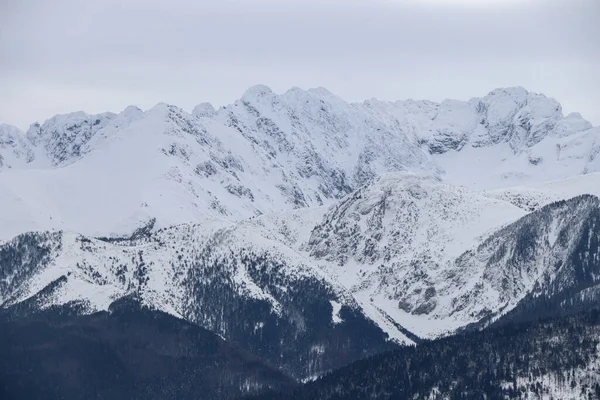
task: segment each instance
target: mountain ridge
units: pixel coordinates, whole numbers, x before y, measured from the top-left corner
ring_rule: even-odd
[[[0,177],[0,194],[2,198],[0,239],[8,239],[24,231],[45,230],[70,230],[93,236],[117,236],[127,234],[156,217],[156,228],[215,217],[238,220],[266,213],[331,204],[366,183],[385,173],[403,171],[432,175],[447,182],[477,189],[499,188],[600,171],[600,131],[574,114],[564,118],[560,106],[555,100],[517,88],[497,90],[485,97],[464,102],[453,100],[440,103],[413,101],[348,103],[323,88],[304,90],[293,88],[279,96],[263,85],[247,89],[240,100],[216,110],[208,104],[200,105],[191,113],[161,102],[145,112],[131,106],[118,114],[108,113],[89,115],[81,112],[53,117],[43,124],[34,124],[26,134],[21,134],[5,126],[0,131],[0,153],[4,167]],[[79,204],[87,204],[95,214],[78,212]]]

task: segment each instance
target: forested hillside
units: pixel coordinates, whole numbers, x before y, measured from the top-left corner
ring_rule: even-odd
[[[589,312],[568,318],[549,319],[532,323],[508,324],[500,328],[468,333],[422,343],[415,347],[407,347],[357,362],[293,391],[268,393],[251,399],[258,400],[292,399],[296,400],[427,399],[523,399],[527,398],[564,399],[600,399],[600,313],[595,309]]]

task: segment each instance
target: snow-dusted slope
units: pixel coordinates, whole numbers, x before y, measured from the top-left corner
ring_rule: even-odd
[[[207,221],[199,225],[182,225],[160,231],[153,236],[154,242],[124,247],[74,235],[62,234],[62,247],[53,262],[56,267],[46,269],[20,288],[32,286],[10,302],[17,302],[36,294],[51,282],[70,272],[74,274],[52,299],[60,304],[73,300],[87,299],[94,308],[103,309],[114,299],[136,288],[121,282],[114,271],[113,263],[139,265],[138,252],[145,251],[144,263],[153,266],[146,275],[149,280],[143,291],[151,304],[158,304],[162,310],[181,314],[185,308],[185,299],[198,296],[178,291],[177,273],[172,266],[186,260],[191,262],[201,254],[209,260],[225,265],[239,265],[241,254],[260,254],[264,262],[283,262],[290,277],[315,275],[332,287],[337,287],[349,296],[367,316],[393,337],[407,340],[388,320],[419,335],[434,336],[478,320],[475,316],[452,316],[451,300],[454,295],[448,279],[448,269],[461,254],[475,246],[495,230],[522,217],[526,212],[507,202],[491,199],[470,190],[442,183],[434,178],[403,173],[387,174],[353,193],[329,209],[323,207],[270,214],[235,223],[222,219]],[[282,307],[268,291],[264,291],[244,272],[231,273],[246,288],[249,299],[254,296],[267,302],[274,311]],[[110,277],[108,282],[95,289],[97,282],[90,278],[78,278],[83,265],[93,266],[93,274]],[[134,268],[129,266],[129,277],[123,282],[138,282],[133,278]],[[282,285],[293,286],[293,279],[288,277]],[[208,279],[205,272],[197,272],[200,279]],[[113,265],[106,270],[101,270],[101,265]],[[210,327],[222,333],[220,325]],[[82,251],[94,244],[93,251]]]
[[[298,281],[313,280],[330,289],[332,304],[352,306],[373,321],[390,336],[404,342],[410,341],[402,332],[402,327],[424,336],[434,336],[474,321],[470,318],[457,319],[450,316],[446,301],[453,293],[443,293],[446,266],[492,231],[523,216],[526,212],[510,203],[488,198],[470,190],[445,184],[434,178],[395,172],[385,176],[351,194],[333,207],[308,208],[282,213],[268,214],[235,223],[220,218],[193,225],[186,224],[160,230],[148,239],[120,242],[108,242],[75,234],[59,234],[60,240],[54,239],[49,264],[39,261],[40,269],[15,280],[8,272],[4,278],[9,288],[2,293],[6,306],[34,296],[54,281],[67,277],[43,302],[44,306],[84,300],[94,309],[105,309],[111,301],[134,290],[142,293],[142,297],[162,310],[187,317],[227,337],[228,318],[215,320],[214,310],[201,309],[195,281],[214,282],[216,272],[225,273],[229,282],[246,302],[255,299],[268,305],[268,313],[280,313],[286,308],[277,297],[277,291],[293,290]],[[270,288],[249,272],[248,259],[260,258],[259,265],[274,263],[280,267],[262,272],[282,283]],[[31,269],[7,263],[8,269],[27,271]],[[17,246],[9,242],[3,249]],[[210,266],[219,264],[218,269],[213,271]],[[34,247],[44,248],[39,242]]]
[[[567,199],[585,194],[591,194],[600,197],[600,173],[590,173],[590,174],[574,176],[564,179],[556,180],[534,184],[487,191],[484,195],[494,198],[510,202],[527,211],[533,211],[553,202]]]
[[[550,204],[497,231],[474,249],[462,255],[454,264],[456,270],[464,271],[459,280],[458,289],[453,292],[456,314],[476,315],[481,319],[490,321],[513,309],[511,318],[533,320],[545,316],[549,308],[557,315],[564,311],[558,308],[575,307],[577,303],[593,303],[600,279],[600,198],[589,194]],[[496,308],[489,308],[489,304],[494,304]],[[530,314],[525,316],[513,314]]]
[[[520,306],[518,313],[525,313],[537,297],[544,294],[545,304],[554,301],[562,305],[556,296],[571,296],[570,304],[595,301],[600,270],[599,226],[600,204],[596,196],[586,195],[552,203],[530,214],[508,202],[487,198],[481,194],[438,182],[432,179],[402,174],[390,174],[357,191],[332,207],[313,231],[305,250],[322,262],[321,267],[350,291],[362,304],[375,307],[405,328],[422,337],[436,337],[472,323],[492,320]]]
[[[483,147],[467,147],[459,152],[448,152],[434,157],[435,161],[447,171],[445,180],[457,184],[479,189],[497,189],[512,186],[533,184],[551,180],[563,179],[582,174],[591,173],[600,171],[598,156],[600,152],[600,128],[593,128],[570,136],[562,137],[551,135],[533,146],[524,148],[515,152],[508,143],[500,143],[495,145]]]
[[[265,358],[301,379],[317,375],[368,354],[391,348],[397,343],[413,343],[397,327],[380,314],[366,313],[349,292],[312,265],[310,260],[261,229],[261,225],[248,222],[234,223],[221,220],[207,220],[200,224],[186,224],[164,229],[132,239],[95,239],[72,233],[32,234],[21,235],[0,247],[0,309],[9,307],[37,309],[72,303],[82,304],[87,312],[106,310],[114,300],[134,293],[147,305],[186,319],[212,331]],[[302,228],[291,219],[286,222],[292,232]]]
[[[313,231],[306,249],[312,257],[326,261],[325,269],[365,303],[376,306],[413,333],[428,337],[443,333],[478,319],[474,316],[453,316],[453,287],[450,270],[453,261],[498,228],[523,216],[525,212],[512,204],[487,198],[470,190],[442,183],[434,179],[399,173],[387,175],[352,194],[331,209]]]

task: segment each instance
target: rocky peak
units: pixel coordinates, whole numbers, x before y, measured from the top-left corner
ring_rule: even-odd
[[[140,116],[143,112],[141,109],[136,106],[130,105],[125,108],[119,115],[121,115],[129,119],[134,119]]]
[[[212,104],[207,102],[204,102],[199,104],[195,106],[192,112],[193,115],[197,117],[207,117],[209,118],[214,116],[216,112],[216,111]]]
[[[247,89],[240,99],[244,103],[260,102],[266,99],[278,96],[271,90],[271,88],[265,85],[259,84],[260,85],[255,85]]]
[[[116,114],[110,113],[106,113],[94,115],[90,115],[80,111],[68,114],[58,115],[48,120],[41,125],[38,123],[31,125],[26,135],[30,142],[44,150],[51,163],[56,166],[61,165],[78,158],[85,154],[86,150],[85,146],[97,132],[107,126],[110,121],[115,118]]]
[[[47,177],[39,167],[25,174],[44,200],[39,203],[17,202],[17,197],[7,200],[6,210],[23,210],[18,219],[29,220],[31,215],[47,215],[47,207],[52,208],[52,214],[72,215],[76,197],[91,202],[78,188],[83,186],[103,193],[120,192],[127,210],[121,208],[121,199],[95,205],[107,211],[117,206],[125,213],[110,225],[119,227],[139,214],[157,216],[157,227],[198,219],[199,215],[222,216],[237,219],[277,210],[330,204],[386,173],[404,171],[442,177],[449,182],[481,188],[492,188],[562,177],[567,174],[599,171],[600,167],[594,129],[572,136],[572,131],[587,128],[587,123],[573,114],[561,120],[554,101],[541,96],[533,97],[521,88],[494,91],[484,98],[469,101],[447,100],[440,103],[413,100],[390,102],[370,100],[360,104],[351,104],[321,88],[305,90],[296,87],[278,95],[267,87],[260,85],[248,89],[241,99],[216,111],[209,104],[199,105],[192,114],[172,105],[160,104],[145,112],[131,106],[119,114],[88,115],[83,112],[56,116],[45,123],[32,125],[24,142],[33,152],[23,151],[18,160],[40,159],[40,166],[62,166],[82,158],[81,171]],[[488,127],[512,119],[517,121],[493,150]],[[59,185],[66,181],[73,195],[67,198],[50,189],[55,183],[41,184],[53,180]],[[0,152],[4,165],[21,166],[11,148]],[[561,137],[541,136],[547,124],[554,124]],[[19,183],[6,177],[6,192],[20,192]],[[509,136],[521,151],[514,154],[507,144]],[[56,226],[45,216],[38,226],[49,228]],[[98,232],[78,225],[72,229],[87,233]],[[82,177],[101,176],[92,183]],[[119,168],[104,169],[108,161]],[[170,189],[156,186],[157,179]],[[126,183],[122,171],[130,171]],[[547,178],[548,171],[558,174]],[[102,234],[123,232],[111,230]],[[69,221],[83,220],[78,216]]]
[[[13,126],[5,124],[0,124],[0,171],[7,168],[11,168],[23,165],[32,162],[35,158],[35,154],[22,131]]]
[[[593,125],[588,121],[583,118],[580,113],[575,112],[568,115],[563,119],[558,121],[554,127],[554,134],[558,137],[563,137],[567,136],[592,129]]]

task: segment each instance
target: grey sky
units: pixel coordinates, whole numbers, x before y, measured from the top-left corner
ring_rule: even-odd
[[[295,85],[304,88],[323,86],[351,102],[373,97],[388,100],[408,98],[438,100],[446,98],[466,99],[483,95],[495,88],[518,85],[553,97],[562,102],[565,112],[577,111],[598,126],[600,121],[600,0],[279,0],[202,0],[198,1],[170,0],[0,0],[0,122],[11,123],[23,129],[36,120],[42,121],[55,114],[81,110],[92,113],[110,110],[118,112],[131,103],[145,109],[163,100],[190,110],[196,104],[207,100],[218,106],[235,101],[249,86],[263,82],[279,93]]]

